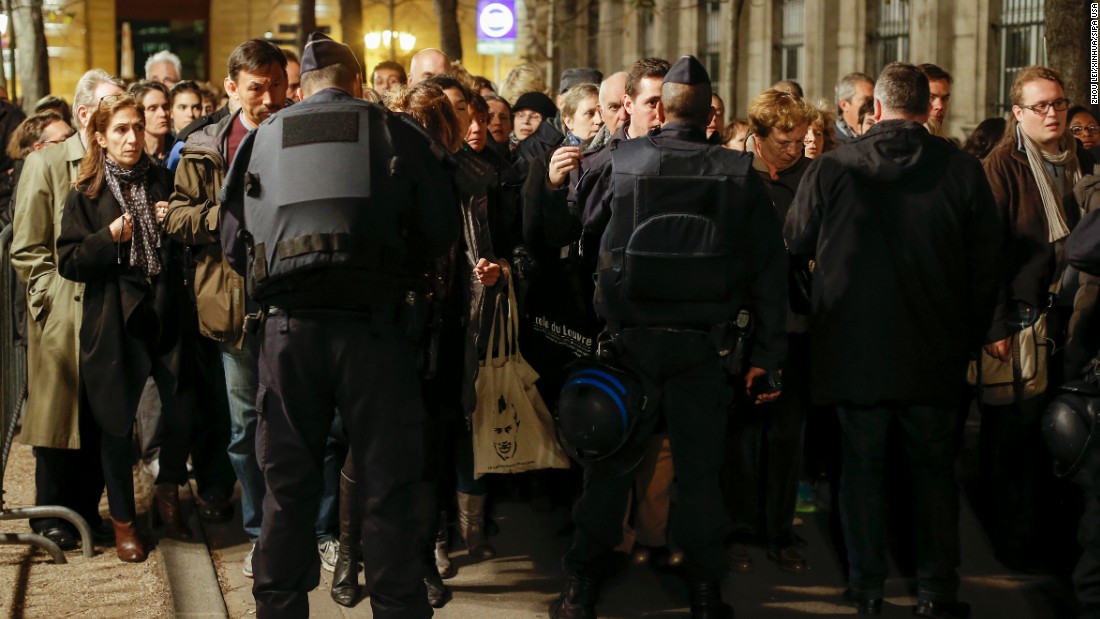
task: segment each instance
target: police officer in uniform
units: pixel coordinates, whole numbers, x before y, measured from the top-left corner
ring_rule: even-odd
[[[635,370],[646,384],[647,415],[633,429],[644,437],[656,424],[655,415],[663,415],[670,437],[678,497],[670,513],[671,538],[686,554],[685,567],[690,587],[692,616],[697,619],[731,618],[733,609],[721,600],[720,583],[726,569],[723,542],[729,528],[719,487],[728,404],[732,395],[718,360],[715,327],[735,318],[741,304],[751,307],[758,324],[747,385],[769,378],[773,385],[785,350],[786,256],[779,226],[762,182],[752,169],[750,156],[706,143],[706,129],[712,114],[710,76],[694,57],[684,56],[668,72],[662,87],[663,126],[643,138],[617,143],[609,169],[612,192],[606,204],[612,214],[601,240],[596,297],[596,311],[605,321],[618,362]],[[584,493],[574,508],[575,536],[564,558],[567,580],[561,595],[550,607],[551,619],[595,618],[600,581],[610,575],[612,550],[620,542],[624,513],[633,479],[630,467],[587,468]],[[777,387],[757,397],[757,403],[778,396]]]
[[[416,519],[410,516],[422,476],[424,415],[417,365],[428,263],[449,248],[459,232],[458,211],[450,177],[448,156],[412,119],[359,99],[363,73],[349,47],[314,32],[302,54],[301,83],[306,99],[270,118],[242,142],[223,193],[222,242],[233,268],[246,273],[251,297],[261,305],[257,453],[266,484],[262,530],[255,550],[253,591],[260,619],[309,616],[307,593],[319,584],[319,561],[313,529],[323,489],[322,466],[325,443],[336,409],[344,420],[360,488],[366,580],[375,618],[414,619],[433,615],[426,598]]]

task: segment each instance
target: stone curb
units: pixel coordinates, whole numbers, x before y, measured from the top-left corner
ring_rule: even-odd
[[[185,542],[162,538],[157,548],[162,556],[160,564],[171,593],[175,617],[179,619],[228,619],[228,614],[204,533],[189,484],[182,487],[180,492],[181,504],[191,503],[188,524],[194,536],[193,541]]]

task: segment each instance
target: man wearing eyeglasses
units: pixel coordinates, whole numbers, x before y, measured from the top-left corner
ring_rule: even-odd
[[[1010,226],[1011,238],[1003,259],[1007,285],[991,329],[982,362],[982,376],[992,376],[999,368],[1018,363],[1020,347],[1029,345],[1011,311],[1020,301],[1036,309],[1046,323],[1047,337],[1057,348],[1065,343],[1064,329],[1070,308],[1050,303],[1059,291],[1065,266],[1062,244],[1081,216],[1072,187],[1092,169],[1093,159],[1066,129],[1068,105],[1061,75],[1048,67],[1034,66],[1021,69],[1011,89],[1012,113],[1005,140],[987,156],[983,164],[1001,217]],[[1043,505],[1048,504],[1041,490],[1054,485],[1049,457],[1040,443],[1037,431],[1047,401],[1044,385],[1061,385],[1063,367],[1050,363],[1046,378],[1040,374],[1035,384],[1020,383],[1016,399],[1008,404],[992,402],[987,390],[982,390],[987,404],[982,413],[983,457],[982,461],[983,487],[989,494],[990,529],[997,559],[1010,568],[1032,567],[1045,541],[1040,537]],[[1065,373],[1076,375],[1075,361],[1065,357]]]

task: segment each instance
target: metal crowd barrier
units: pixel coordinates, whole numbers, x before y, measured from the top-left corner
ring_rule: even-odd
[[[13,227],[9,224],[0,231],[0,310],[0,520],[18,520],[42,517],[56,517],[72,522],[82,537],[84,557],[91,558],[94,552],[90,528],[82,517],[71,509],[59,506],[37,506],[9,508],[5,505],[3,481],[13,440],[18,430],[22,410],[27,394],[27,365],[26,348],[15,344],[13,301],[17,292],[16,279],[10,265],[10,251]],[[44,536],[32,533],[0,533],[0,544],[29,544],[41,548],[50,554],[54,563],[62,564],[67,562],[65,555],[55,543]]]

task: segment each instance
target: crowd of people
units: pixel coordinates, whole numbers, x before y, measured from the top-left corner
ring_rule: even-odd
[[[1062,384],[1096,368],[1094,206],[1100,126],[1093,111],[1066,99],[1061,76],[1045,66],[1021,69],[1013,87],[1011,115],[984,120],[964,143],[943,134],[953,77],[938,65],[893,63],[877,78],[853,72],[837,82],[834,102],[809,102],[796,82],[782,81],[751,98],[745,118],[731,118],[698,61],[644,58],[609,76],[587,67],[566,69],[553,90],[535,65],[519,65],[497,86],[432,48],[364,72],[347,46],[315,34],[300,56],[260,39],[243,42],[230,55],[221,88],[184,78],[179,59],[165,51],[148,58],[145,79],[129,84],[97,68],[82,75],[72,101],[46,96],[29,116],[0,101],[8,220],[14,225],[10,262],[24,288],[11,303],[28,356],[28,393],[20,440],[35,447],[37,504],[69,506],[90,523],[96,543],[113,544],[121,561],[144,561],[148,542],[136,521],[133,469],[136,462],[156,479],[155,515],[164,536],[190,539],[177,488],[195,476],[201,518],[226,523],[237,508],[252,549],[240,569],[253,580],[259,617],[302,617],[321,568],[334,572],[331,596],[344,607],[360,602],[360,562],[376,617],[424,617],[448,602],[452,529],[477,561],[496,557],[492,495],[518,492],[540,510],[572,505],[575,530],[552,619],[595,618],[601,582],[618,569],[612,553],[684,571],[696,619],[733,616],[719,594],[724,572],[753,570],[757,547],[778,569],[799,575],[809,568],[796,527],[801,515],[827,503],[850,603],[862,614],[881,613],[889,534],[911,542],[921,617],[966,617],[971,608],[959,599],[958,485],[954,468],[972,401],[980,408],[981,514],[1000,562],[1011,569],[1067,571],[1066,556],[1081,554],[1073,579],[1084,617],[1100,617],[1100,503],[1088,482],[1083,493],[1055,476],[1041,430],[1043,414]],[[554,411],[574,361],[613,350],[659,394],[614,467],[530,472],[514,480],[475,475],[471,418],[497,305],[510,286],[518,299],[521,349],[537,372],[542,400]],[[63,519],[37,518],[31,527],[66,550],[78,547],[77,532]],[[642,233],[641,219],[679,210],[696,214]],[[1081,552],[1065,535],[1079,520]],[[684,237],[699,251],[676,254]],[[106,489],[109,521],[97,508]]]

